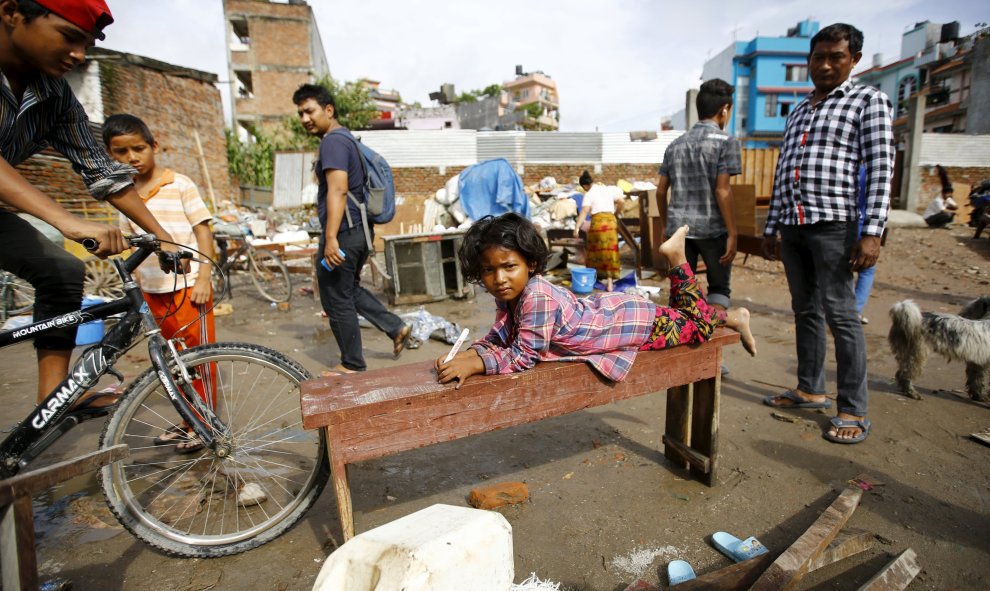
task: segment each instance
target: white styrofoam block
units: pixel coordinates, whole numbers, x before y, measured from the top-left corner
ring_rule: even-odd
[[[388,590],[421,591],[509,591],[514,577],[511,526],[500,513],[475,509],[437,504],[356,536],[344,544],[327,558],[314,584],[313,591],[384,591]]]

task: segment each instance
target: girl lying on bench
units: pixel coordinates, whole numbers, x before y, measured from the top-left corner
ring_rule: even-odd
[[[600,293],[580,300],[571,292],[551,284],[543,276],[549,252],[545,243],[531,222],[514,212],[495,217],[488,216],[476,222],[466,234],[458,254],[466,279],[481,283],[497,301],[496,320],[488,334],[445,364],[443,356],[435,361],[440,383],[458,382],[457,388],[471,375],[512,373],[532,368],[538,361],[587,361],[601,374],[614,381],[622,381],[630,371],[638,351],[663,349],[682,344],[703,343],[719,324],[740,332],[745,350],[756,356],[756,346],[749,324],[749,311],[744,308],[731,308],[725,311],[709,306],[686,260],[684,248],[687,226],[682,227],[659,248],[670,263],[670,307],[659,306],[641,297],[619,293]]]

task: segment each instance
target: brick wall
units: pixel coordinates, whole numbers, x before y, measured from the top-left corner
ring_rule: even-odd
[[[199,187],[205,201],[210,202],[207,186],[193,131],[198,132],[213,189],[218,201],[233,196],[227,161],[222,108],[219,90],[212,83],[189,77],[168,74],[158,70],[123,61],[106,60],[99,63],[104,116],[126,112],[138,116],[147,123],[159,144],[156,162],[189,176]],[[47,150],[17,167],[30,183],[62,203],[69,210],[93,219],[113,219],[112,209],[93,200],[82,181],[66,160],[53,151]]]

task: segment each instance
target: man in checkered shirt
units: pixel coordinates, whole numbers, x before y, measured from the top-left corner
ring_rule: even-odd
[[[883,91],[851,82],[849,76],[862,56],[863,34],[853,26],[839,23],[825,27],[812,38],[808,64],[815,90],[796,107],[787,119],[763,241],[763,255],[773,259],[779,244],[795,315],[798,387],[763,399],[767,405],[784,408],[830,408],[825,389],[826,322],[834,337],[837,360],[837,414],[824,438],[838,443],[857,443],[865,439],[871,427],[866,415],[868,398],[865,337],[856,312],[852,273],[875,265],[889,206],[889,191],[894,152],[890,101]],[[866,202],[861,238],[857,236],[858,217],[857,196],[858,167],[867,167]]]

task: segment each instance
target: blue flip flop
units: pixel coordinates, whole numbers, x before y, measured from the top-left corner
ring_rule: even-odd
[[[751,536],[745,540],[741,540],[730,534],[721,532],[715,532],[712,536],[712,543],[717,549],[735,562],[741,562],[767,553],[768,551],[756,538]]]
[[[853,444],[862,442],[868,437],[871,427],[871,423],[869,419],[855,420],[842,419],[838,417],[833,417],[830,421],[832,426],[837,430],[844,428],[860,428],[861,432],[858,436],[850,438],[841,438],[831,435],[827,430],[823,432],[823,436],[826,440],[837,443],[848,444]]]
[[[681,560],[674,560],[669,563],[667,568],[668,576],[668,583],[670,587],[696,578],[696,574],[688,562]]]
[[[831,409],[831,401],[827,398],[821,402],[810,401],[803,398],[792,390],[787,390],[778,395],[771,394],[764,397],[763,402],[765,405],[781,409],[799,408],[806,409]],[[777,398],[783,398],[792,401],[793,404],[782,405],[773,403]]]

